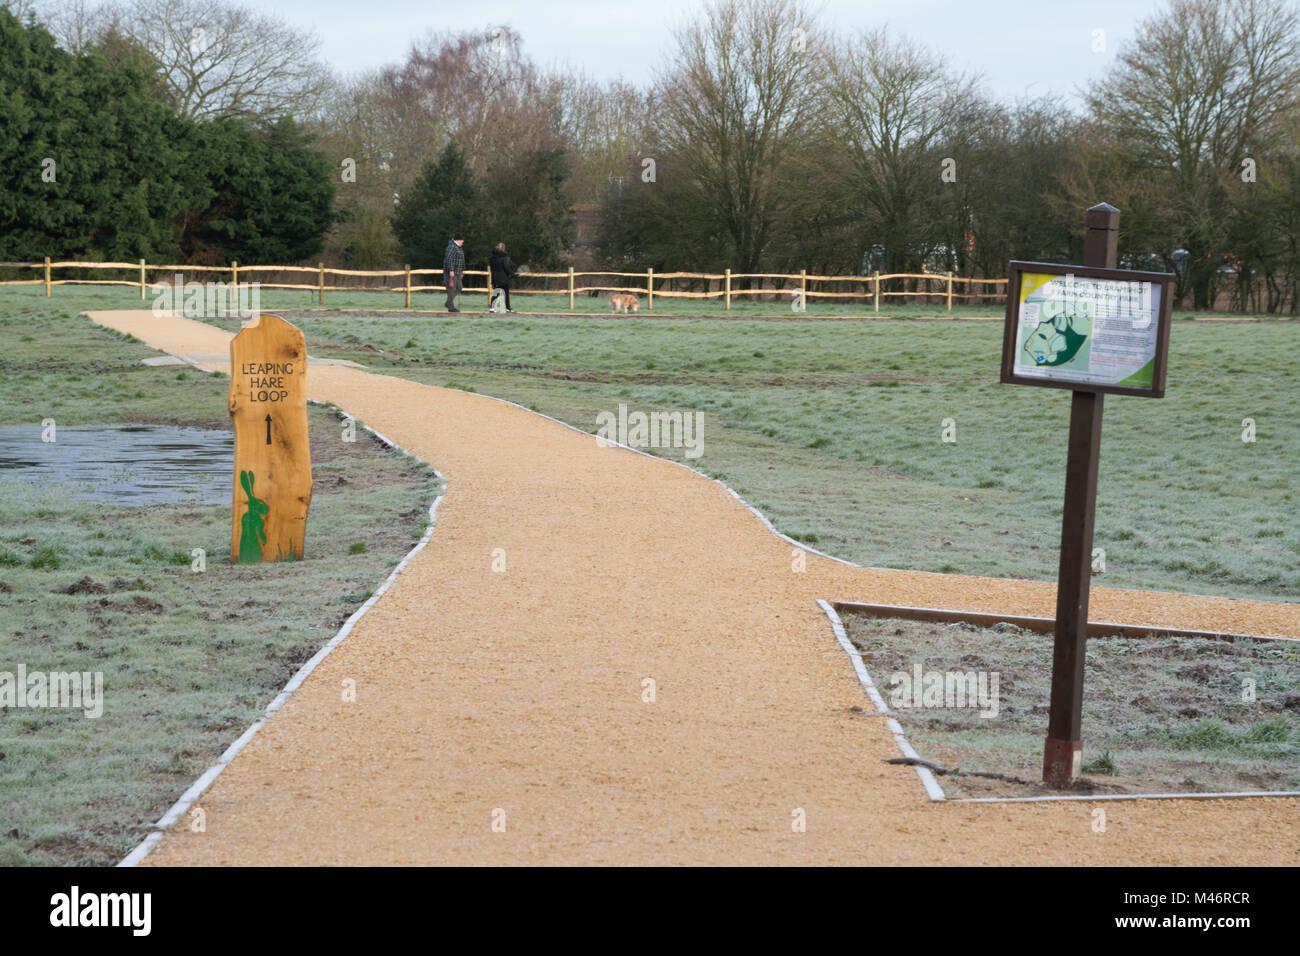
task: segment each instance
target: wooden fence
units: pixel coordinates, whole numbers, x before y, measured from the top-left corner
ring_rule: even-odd
[[[757,274],[672,272],[668,273],[576,272],[571,268],[564,272],[523,273],[518,278],[530,287],[512,288],[511,295],[567,295],[570,312],[574,309],[576,295],[621,292],[645,296],[647,308],[653,309],[655,297],[718,300],[730,311],[733,299],[768,296],[785,297],[786,304],[797,289],[806,303],[813,300],[867,300],[878,311],[882,299],[942,298],[950,312],[955,299],[999,303],[1004,301],[1006,278],[982,279],[934,273],[844,276],[768,273]],[[48,257],[40,263],[0,262],[0,268],[42,270],[39,278],[0,281],[0,285],[42,285],[48,298],[56,285],[110,285],[138,287],[142,301],[150,287],[147,273],[216,274],[227,276],[233,285],[265,273],[306,273],[314,276],[315,282],[258,282],[260,288],[317,291],[319,305],[324,305],[326,291],[402,293],[409,309],[412,293],[445,291],[445,285],[417,284],[423,276],[442,275],[439,269],[353,270],[318,266],[244,265],[232,261],[231,266],[151,265],[142,259],[137,262],[51,261]],[[131,279],[54,278],[54,270],[129,270]],[[483,293],[490,303],[491,290],[484,270],[466,270],[465,276],[483,277],[484,287],[465,287],[464,293]],[[326,276],[380,279],[380,284],[326,284]],[[635,284],[615,285],[576,283],[597,277],[637,280]],[[673,288],[673,283],[702,286],[703,290]],[[849,284],[849,291],[833,291],[834,284]],[[902,289],[881,287],[896,280]],[[389,285],[391,278],[401,278],[401,285]]]

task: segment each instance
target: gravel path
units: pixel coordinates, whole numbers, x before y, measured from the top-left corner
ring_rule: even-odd
[[[810,555],[803,573],[792,572],[792,550],[719,485],[672,463],[609,447],[527,411],[491,399],[346,368],[317,366],[308,375],[310,397],[331,401],[437,467],[449,480],[432,539],[372,610],[201,798],[207,832],[189,833],[187,818],[148,859],[152,864],[822,864],[1291,864],[1300,862],[1300,799],[974,805],[930,804],[912,768],[881,763],[898,752],[882,717],[875,715],[815,598],[962,608],[1052,616],[1055,588],[1049,584],[849,567]],[[1300,606],[1096,588],[1092,606],[1098,619],[1300,637]],[[91,312],[95,320],[214,369],[226,370],[230,334],[199,323],[136,312]],[[343,703],[341,686],[355,679],[357,702]],[[1105,808],[1106,832],[1093,831],[1095,807]],[[504,550],[505,572],[492,571],[495,549]],[[646,678],[654,680],[655,702],[643,702]],[[806,832],[793,832],[796,810],[806,815]]]

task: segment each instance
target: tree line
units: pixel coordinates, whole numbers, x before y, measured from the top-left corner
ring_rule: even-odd
[[[1300,23],[1295,5],[1275,0],[1173,0],[1144,23],[1108,73],[1084,91],[1084,108],[1075,111],[1054,96],[1001,104],[938,53],[883,28],[843,37],[823,28],[800,0],[722,0],[677,32],[675,52],[649,94],[639,151],[602,197],[600,247],[605,260],[668,269],[711,269],[725,261],[746,272],[809,270],[827,273],[950,271],[979,278],[1005,275],[1007,260],[1080,261],[1084,209],[1102,200],[1120,207],[1123,265],[1176,273],[1178,298],[1196,308],[1209,308],[1225,290],[1240,308],[1300,311]]]
[[[540,69],[509,27],[424,35],[394,64],[353,77],[335,77],[321,61],[316,39],[239,7],[188,0],[122,0],[98,6],[63,0],[48,14],[0,18],[0,153],[22,173],[18,191],[0,198],[0,258],[99,253],[130,258],[169,252],[194,260],[299,261],[315,256],[359,268],[438,264],[449,234],[465,232],[471,267],[482,266],[496,241],[506,241],[515,261],[549,269],[573,262],[621,270],[851,273],[940,271],[975,277],[1002,277],[1008,259],[1080,260],[1084,208],[1104,199],[1121,208],[1121,264],[1176,273],[1180,303],[1206,309],[1227,295],[1237,309],[1300,312],[1300,14],[1289,0],[1168,0],[1073,106],[1057,96],[1001,102],[944,54],[885,28],[838,33],[801,0],[713,0],[677,29],[661,67],[647,85],[594,81],[577,69]],[[72,167],[57,191],[40,180],[42,161],[61,151]],[[595,219],[592,241],[576,245],[575,207]]]

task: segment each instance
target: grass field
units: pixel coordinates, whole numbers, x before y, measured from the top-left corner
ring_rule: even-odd
[[[689,318],[460,317],[289,309],[302,295],[264,302],[303,327],[314,356],[353,359],[378,372],[507,398],[591,431],[622,403],[638,410],[702,411],[704,455],[687,460],[681,448],[651,449],[724,479],[798,540],[862,564],[1051,580],[1055,574],[1069,395],[997,384],[1000,322],[925,320],[927,312],[891,308],[888,321],[790,322],[774,308],[730,321]],[[250,569],[228,566],[228,507],[111,508],[76,499],[67,488],[0,482],[0,625],[7,669],[103,671],[105,715],[92,721],[69,711],[5,711],[0,728],[0,863],[113,863],[259,712],[295,669],[328,638],[420,534],[436,484],[430,472],[367,441],[346,445],[329,411],[312,409],[314,497],[306,563]],[[1101,584],[1282,600],[1300,592],[1300,524],[1294,520],[1300,324],[1190,322],[1174,327],[1166,399],[1108,398],[1095,543],[1107,551]],[[1088,680],[1120,722],[1088,737],[1094,775],[1105,788],[1190,786],[1300,786],[1294,777],[1296,660],[1277,644],[1247,655],[1214,647],[1097,642]],[[139,308],[130,290],[62,288],[51,301],[29,289],[0,291],[0,412],[8,425],[150,422],[227,427],[225,377],[140,363],[155,352],[77,315],[84,308]],[[1032,774],[1041,744],[1041,713],[1017,714],[1016,694],[1043,698],[1043,638],[1000,634],[998,661],[979,659],[981,636],[942,630],[871,646],[873,654],[1005,670],[1009,728],[917,725],[923,755]],[[1259,679],[1261,704],[1242,710],[1232,698],[1244,675]],[[195,547],[206,550],[205,573],[190,570]],[[1244,418],[1256,422],[1256,442],[1241,441]],[[1123,683],[1129,664],[1141,666],[1136,690]],[[957,441],[942,441],[946,419]]]
[[[1004,316],[1004,304],[991,298],[970,303],[955,299],[952,310],[947,310],[945,297],[882,299],[878,311],[869,297],[855,300],[808,298],[806,312],[795,316],[787,293],[769,293],[762,296],[735,296],[728,310],[721,297],[710,299],[674,298],[657,291],[652,310],[644,292],[639,293],[641,308],[637,317],[695,317],[788,319],[822,317],[849,319],[872,318],[918,318],[995,319]],[[135,308],[152,306],[156,297],[151,287],[146,287],[146,298],[142,300],[138,291],[123,287],[54,286],[52,298],[46,300],[42,286],[0,288],[0,301],[58,304],[73,303],[79,308]],[[571,310],[567,294],[512,292],[512,303],[517,313],[611,315],[607,292],[595,295],[576,294]],[[372,312],[405,311],[403,292],[345,290],[325,292],[324,309]],[[261,307],[267,310],[298,310],[319,308],[317,291],[264,289],[260,294]],[[1287,316],[1175,310],[1176,320],[1221,321],[1285,321]],[[411,312],[444,310],[445,296],[442,292],[413,292]],[[465,314],[486,314],[489,300],[483,291],[463,295],[458,303]],[[171,275],[150,273],[149,281],[171,282]]]
[[[269,292],[264,307],[279,309],[304,329],[314,354],[359,361],[373,371],[504,397],[595,432],[598,413],[619,409],[703,411],[705,452],[690,465],[727,481],[794,538],[861,564],[1052,580],[1056,571],[1069,399],[1067,391],[1006,386],[997,383],[1001,328],[998,322],[918,322],[899,309],[890,321],[813,322],[776,320],[591,319],[298,312],[282,308],[306,294]],[[1095,545],[1106,552],[1098,584],[1292,601],[1300,591],[1300,524],[1294,518],[1299,435],[1291,425],[1300,413],[1300,323],[1230,323],[1176,322],[1171,339],[1168,395],[1162,400],[1111,396],[1106,405]],[[130,290],[55,290],[66,307],[139,307]],[[5,314],[49,304],[30,290],[0,294]],[[1242,442],[1243,419],[1255,421],[1256,441]],[[945,419],[955,425],[955,442],[942,441]],[[682,449],[664,448],[656,453],[682,459]]]
[[[339,418],[324,408],[311,408],[314,489],[305,561],[254,567],[229,565],[230,506],[163,505],[144,508],[120,507],[77,498],[72,487],[0,478],[0,670],[102,672],[104,714],[89,720],[80,710],[11,708],[0,715],[0,864],[115,864],[162,813],[260,713],[291,676],[371,593],[424,530],[436,480],[430,470],[388,450],[359,430],[356,443],[343,442]],[[50,416],[61,426],[146,422],[229,427],[226,411],[228,379],[174,367],[146,368],[139,361],[156,353],[66,310],[6,311],[0,314],[0,410],[6,423],[39,427]],[[202,574],[192,570],[194,548],[207,552]]]
[[[1219,792],[1300,790],[1300,645],[1291,642],[1147,637],[1094,639],[1088,642],[1083,709],[1084,778],[1075,788],[1083,792],[1116,793]],[[1042,755],[1051,681],[1052,637],[1006,628],[992,630],[961,624],[949,626],[848,614],[844,618],[846,630],[906,736],[921,757],[962,773],[938,777],[948,796],[1041,796]],[[917,664],[924,673],[985,674],[985,688],[993,691],[992,676],[997,673],[997,707],[950,706],[956,699],[933,705],[911,691]],[[967,775],[973,772],[1002,774],[1012,780]]]

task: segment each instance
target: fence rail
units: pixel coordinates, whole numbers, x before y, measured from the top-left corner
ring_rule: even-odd
[[[801,273],[733,273],[729,268],[720,273],[656,272],[577,271],[570,269],[564,272],[532,272],[520,274],[519,280],[543,282],[543,288],[511,288],[511,295],[567,295],[570,312],[577,296],[604,293],[628,293],[646,296],[648,308],[653,309],[655,297],[721,300],[728,311],[734,298],[801,295],[804,304],[811,300],[866,299],[878,312],[882,298],[943,298],[950,312],[955,300],[1003,301],[1006,278],[968,278],[946,273],[908,273],[837,276]],[[142,301],[149,288],[148,273],[215,273],[228,275],[232,284],[238,286],[241,273],[307,273],[315,276],[315,282],[258,282],[261,288],[318,292],[318,303],[324,305],[326,292],[384,292],[405,294],[405,307],[411,307],[411,293],[445,292],[445,285],[412,284],[414,277],[442,274],[443,269],[413,268],[378,270],[343,269],[324,266],[246,265],[213,266],[127,262],[52,261],[48,257],[42,262],[0,262],[0,268],[43,270],[42,278],[0,281],[0,286],[43,285],[47,298],[58,285],[110,285],[138,287]],[[132,279],[53,278],[54,269],[131,270]],[[401,277],[402,285],[327,284],[325,275],[384,279]],[[484,286],[463,287],[462,292],[492,295],[487,270],[465,270],[465,277],[484,277]],[[595,278],[640,280],[634,285],[577,284],[577,280]],[[810,284],[854,283],[862,286],[862,291],[832,291],[826,288],[810,288]],[[704,284],[704,290],[672,288],[673,283]]]

